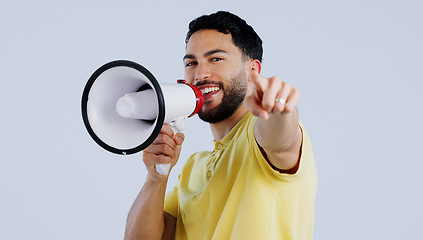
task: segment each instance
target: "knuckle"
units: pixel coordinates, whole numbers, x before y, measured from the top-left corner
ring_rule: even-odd
[[[285,111],[287,112],[291,112],[294,111],[295,107],[295,106],[291,104],[287,104],[285,107]]]
[[[268,79],[271,81],[281,81],[281,79],[279,77],[275,76],[271,77]]]
[[[269,101],[264,101],[262,104],[263,108],[268,109],[270,109],[274,107],[274,104]]]
[[[162,145],[158,145],[156,149],[156,155],[166,155],[168,154],[168,150],[166,145],[160,144]]]
[[[300,96],[300,92],[297,88],[293,88],[293,94],[294,94],[298,96]]]
[[[168,155],[169,154],[172,152],[173,152],[173,150],[170,146],[166,145],[163,145],[162,148],[162,152]]]
[[[277,77],[272,77],[270,78],[269,79],[269,83],[271,86],[280,85],[281,81],[282,80]]]
[[[274,113],[275,112],[283,112],[285,110],[285,106],[282,106],[276,105]]]
[[[143,153],[143,162],[146,166],[151,165],[154,163],[154,157],[156,157],[152,154],[148,153]]]
[[[163,124],[161,130],[161,131],[166,132],[167,130],[171,129],[169,125],[167,124]]]
[[[167,136],[168,135],[163,134],[159,134],[157,138],[160,143],[162,143],[166,142]]]
[[[282,82],[282,88],[290,90],[291,88],[292,90],[292,86],[288,83],[286,82]]]
[[[164,155],[158,155],[156,160],[157,160],[158,163],[166,163],[170,162],[169,157]]]

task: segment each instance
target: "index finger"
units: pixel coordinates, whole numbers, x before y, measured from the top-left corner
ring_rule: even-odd
[[[268,81],[266,81],[266,78],[260,75],[257,70],[253,70],[250,75],[249,79],[252,83],[258,90],[262,92],[266,89],[267,89],[267,85]]]
[[[163,125],[160,132],[161,134],[165,134],[172,138],[174,135],[174,133],[172,129],[169,125],[165,124],[163,124]]]

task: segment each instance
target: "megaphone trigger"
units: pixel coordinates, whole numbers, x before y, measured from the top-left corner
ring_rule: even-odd
[[[182,132],[185,127],[186,118],[180,118],[176,119],[169,123],[169,124],[175,134],[176,133]]]

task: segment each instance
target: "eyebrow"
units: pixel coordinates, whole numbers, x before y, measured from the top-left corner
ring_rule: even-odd
[[[224,50],[220,49],[213,49],[215,50],[211,50],[205,53],[204,56],[207,57],[212,55],[216,53],[222,53],[227,54],[228,52]],[[188,59],[195,59],[195,56],[192,54],[186,54],[183,58],[183,60]]]

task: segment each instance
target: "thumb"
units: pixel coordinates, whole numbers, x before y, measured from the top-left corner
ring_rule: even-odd
[[[184,134],[180,133],[176,133],[178,134],[175,134],[173,138],[174,138],[176,145],[174,150],[174,154],[175,154],[173,157],[171,167],[175,166],[179,158],[181,152],[182,146],[182,144],[185,138]]]
[[[173,138],[174,138],[175,142],[178,146],[182,145],[183,142],[185,138],[185,135],[182,133],[178,133],[176,134],[175,134]]]

